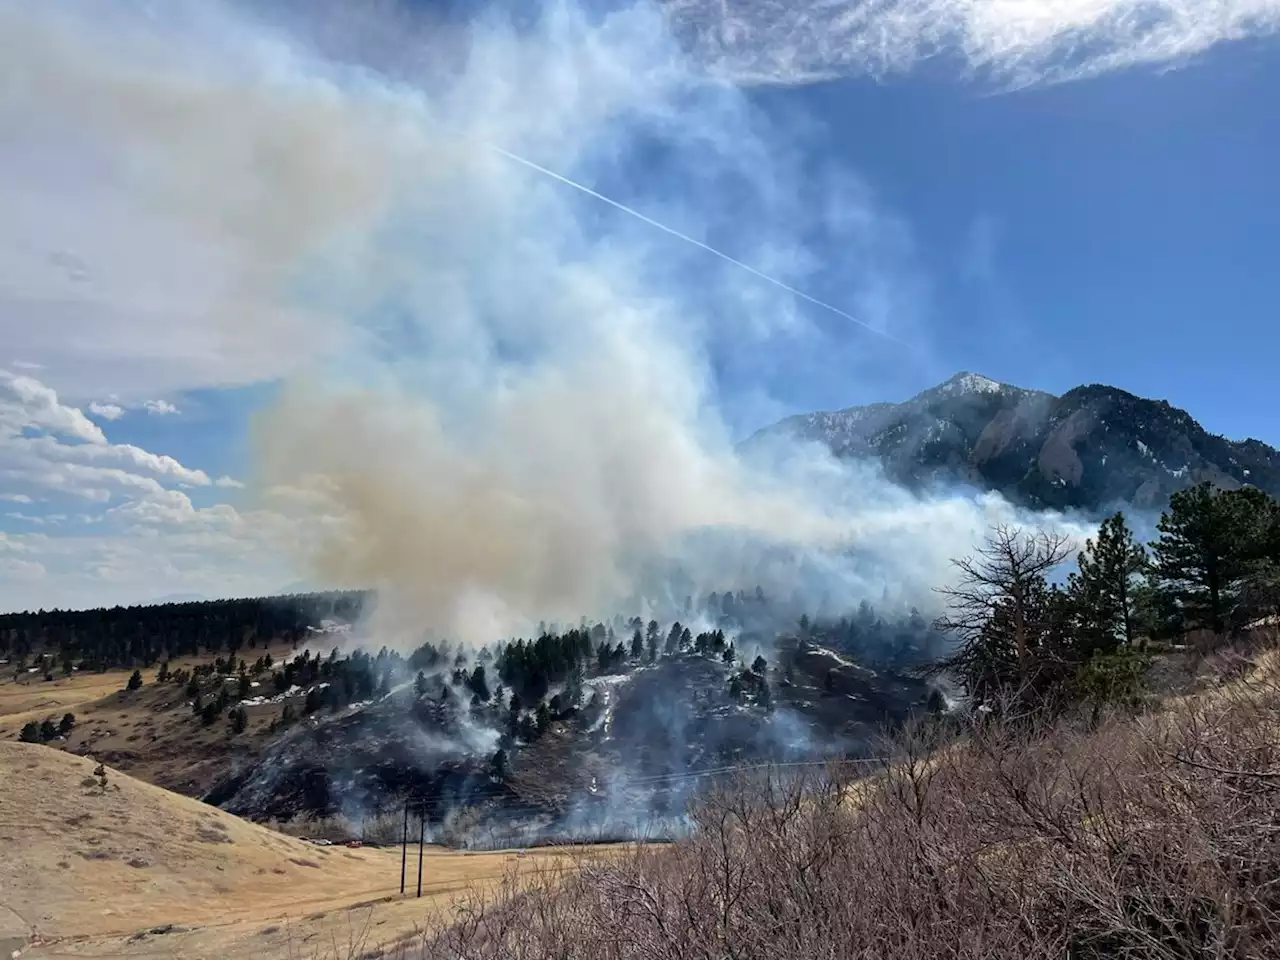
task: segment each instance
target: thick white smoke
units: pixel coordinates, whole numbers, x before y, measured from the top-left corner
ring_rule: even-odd
[[[0,2],[0,90],[31,131],[87,152],[105,192],[183,252],[181,283],[129,290],[139,322],[156,313],[206,332],[212,345],[265,373],[289,373],[288,385],[256,424],[258,496],[296,519],[310,571],[332,586],[377,586],[385,621],[480,640],[531,622],[605,612],[675,565],[709,590],[788,581],[822,569],[826,588],[924,597],[991,522],[1013,516],[999,498],[918,501],[868,472],[836,466],[812,450],[788,450],[767,468],[745,465],[734,454],[705,345],[805,330],[795,302],[670,237],[619,216],[487,148],[490,143],[577,178],[624,183],[652,143],[674,142],[702,151],[701,173],[671,180],[666,209],[646,211],[698,236],[698,216],[728,213],[702,198],[722,181],[734,190],[735,255],[801,286],[813,256],[798,239],[817,230],[861,254],[874,246],[879,214],[855,190],[807,209],[791,158],[770,150],[739,92],[708,84],[684,64],[659,15],[643,5],[594,20],[567,6],[545,12],[533,27],[484,22],[470,29],[468,51],[412,83],[403,66],[416,60],[383,36],[364,64],[328,61],[299,37],[214,4],[163,5]],[[892,286],[894,278],[862,257],[846,265],[850,304]],[[370,68],[384,57],[400,67],[396,82]]]

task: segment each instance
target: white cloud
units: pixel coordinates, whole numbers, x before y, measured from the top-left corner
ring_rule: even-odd
[[[679,30],[690,38],[700,58],[718,72],[747,82],[800,83],[846,75],[903,73],[932,58],[953,56],[975,70],[1014,84],[1060,81],[1143,64],[1176,65],[1219,44],[1280,31],[1280,0],[794,0],[748,0],[736,4],[705,0],[669,0],[664,5]]]
[[[0,369],[0,431],[11,430],[15,425],[14,417],[20,414],[21,422],[18,427],[33,427],[96,444],[106,444],[106,439],[100,428],[86,417],[79,409],[61,404],[55,391],[29,376],[17,376]]]
[[[36,379],[5,374],[0,380],[0,485],[8,488],[0,500],[17,504],[32,504],[35,491],[47,503],[89,504],[92,512],[36,514],[10,510],[2,517],[12,529],[0,532],[0,609],[88,605],[143,600],[168,593],[193,590],[216,594],[243,589],[256,579],[259,585],[292,579],[291,567],[276,554],[291,536],[289,524],[280,512],[258,511],[245,515],[222,503],[198,506],[178,487],[224,489],[240,485],[229,476],[213,480],[204,471],[186,466],[176,459],[129,444],[113,443],[76,408],[61,401],[56,391]]]
[[[149,413],[153,415],[175,415],[180,412],[178,408],[170,402],[163,400],[146,400],[143,404],[143,408]]]
[[[238,480],[229,476],[221,476],[215,482],[215,487],[230,489],[243,489],[246,485]]]
[[[100,403],[95,401],[88,404],[88,412],[94,415],[109,421],[113,421],[123,416],[125,411],[121,406],[110,403]]]

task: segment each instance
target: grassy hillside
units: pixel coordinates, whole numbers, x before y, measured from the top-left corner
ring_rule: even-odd
[[[0,943],[31,945],[23,956],[343,957],[414,936],[461,892],[481,890],[500,881],[513,867],[526,875],[566,861],[565,851],[545,850],[525,856],[513,853],[465,854],[430,848],[424,864],[425,899],[399,900],[400,850],[326,846],[286,836],[107,768],[104,777],[95,775],[96,761],[43,746],[0,741],[0,768],[5,774],[0,797],[0,836],[5,852],[0,861]],[[410,887],[416,881],[416,862],[411,862]]]

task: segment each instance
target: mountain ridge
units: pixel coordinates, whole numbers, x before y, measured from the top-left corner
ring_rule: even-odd
[[[1034,508],[1101,510],[1122,503],[1145,509],[1162,507],[1173,492],[1206,480],[1228,490],[1250,484],[1280,496],[1280,451],[1256,439],[1232,440],[1209,432],[1185,410],[1105,384],[1082,384],[1060,395],[1001,382],[970,371],[964,371],[900,403],[877,403],[790,416],[753,434],[741,446],[747,450],[771,437],[784,436],[821,443],[838,458],[879,460],[890,479],[916,489],[956,482],[999,492],[1018,504]]]

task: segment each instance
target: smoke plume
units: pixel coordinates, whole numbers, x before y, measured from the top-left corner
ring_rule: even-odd
[[[642,3],[601,15],[558,4],[519,24],[480,14],[469,25],[361,33],[369,22],[322,3],[308,8],[308,30],[227,4],[0,3],[0,90],[33,131],[95,157],[103,188],[185,253],[183,283],[152,298],[133,290],[138,311],[162,311],[181,300],[179,321],[257,368],[289,375],[279,397],[255,422],[256,496],[297,521],[299,561],[324,585],[377,587],[386,627],[429,628],[479,642],[534,622],[607,612],[624,598],[662,590],[662,578],[677,568],[706,589],[820,583],[853,603],[867,591],[923,598],[991,522],[1014,517],[999,497],[920,499],[888,485],[874,470],[837,465],[816,449],[789,448],[748,464],[736,455],[714,355],[737,345],[821,341],[803,302],[493,150],[494,146],[584,183],[797,289],[838,273],[843,303],[870,326],[917,345],[914,351],[852,326],[868,364],[916,362],[924,348],[913,325],[913,273],[897,254],[900,232],[849,171],[806,169],[802,143],[781,143],[743,95],[687,65],[658,11]],[[809,242],[815,237],[845,258],[822,263]]]

